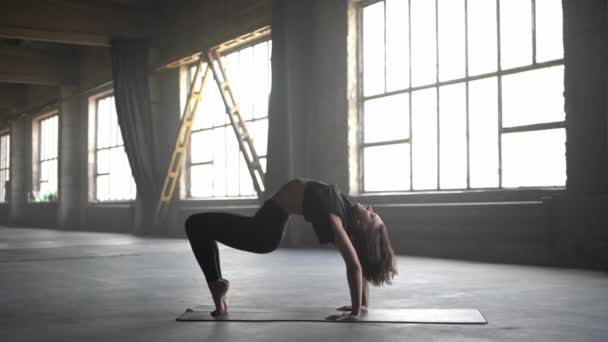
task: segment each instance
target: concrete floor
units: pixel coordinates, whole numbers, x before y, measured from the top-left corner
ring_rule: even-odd
[[[0,341],[190,341],[325,341],[608,341],[608,276],[601,272],[467,262],[413,257],[399,257],[400,278],[390,287],[370,289],[371,306],[386,308],[478,308],[490,323],[476,326],[456,325],[293,323],[178,322],[174,319],[188,307],[210,302],[204,279],[185,240],[140,238],[116,234],[86,233],[0,227]],[[224,276],[232,281],[228,304],[276,308],[306,306],[340,306],[350,303],[342,259],[334,250],[281,249],[267,255],[258,255],[222,248],[221,253]]]

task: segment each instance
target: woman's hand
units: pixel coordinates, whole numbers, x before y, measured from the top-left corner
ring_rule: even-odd
[[[348,305],[346,306],[344,306],[336,309],[339,311],[343,311],[348,312],[352,311],[352,306]],[[360,307],[361,311],[366,311],[368,310],[367,306],[361,305]]]
[[[326,320],[337,321],[355,321],[359,320],[360,315],[354,315],[351,313],[343,313],[341,314],[332,315],[327,317],[326,316]]]

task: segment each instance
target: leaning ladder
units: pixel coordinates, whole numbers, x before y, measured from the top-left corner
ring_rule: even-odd
[[[264,188],[264,173],[251,136],[248,131],[245,123],[242,119],[236,98],[228,81],[225,70],[218,52],[215,48],[204,54],[218,86],[229,117],[241,151],[247,164],[254,186],[259,198],[263,198]]]
[[[181,122],[171,160],[170,165],[165,178],[162,190],[155,214],[155,223],[157,224],[166,217],[176,185],[178,181],[181,168],[191,134],[191,132],[197,109],[201,99],[203,88],[209,73],[209,67],[201,57],[198,63],[190,89],[188,98],[182,115]],[[205,69],[202,78],[199,83],[199,78],[202,72],[203,66]]]
[[[234,94],[226,76],[226,70],[216,49],[201,55],[198,63],[182,118],[180,128],[168,171],[167,172],[155,215],[155,224],[159,222],[166,217],[175,189],[190,137],[193,123],[202,94],[202,90],[211,69],[223,100],[240,148],[248,167],[254,186],[259,198],[263,198],[264,188],[264,173],[252,139],[240,114],[240,110]],[[204,66],[205,72],[199,84],[197,82]]]

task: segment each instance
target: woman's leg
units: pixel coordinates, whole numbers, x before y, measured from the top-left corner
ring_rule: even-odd
[[[207,281],[217,308],[212,315],[222,314],[225,310],[225,303],[224,296],[228,289],[228,282],[222,279],[217,241],[236,249],[258,253],[268,253],[277,248],[284,234],[285,227],[289,217],[287,213],[272,201],[266,201],[253,217],[249,217],[235,214],[214,212],[195,214],[189,217],[186,222],[186,232],[193,251]]]
[[[214,212],[195,214],[189,217],[186,222],[186,233],[196,258],[208,282],[215,281],[221,278],[221,269],[217,242],[236,249],[257,253],[268,253],[276,249],[282,239],[288,218],[288,214],[271,201],[267,201],[256,213],[253,217],[249,217],[235,214]]]

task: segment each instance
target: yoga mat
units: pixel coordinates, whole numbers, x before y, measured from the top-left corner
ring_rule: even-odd
[[[180,321],[220,321],[255,322],[281,322],[292,321],[315,322],[336,322],[341,323],[354,321],[329,321],[324,318],[331,315],[341,313],[334,308],[265,308],[230,306],[227,314],[220,318],[213,318],[210,313],[215,307],[207,305],[202,305],[187,310],[175,320]],[[359,320],[353,322],[374,323],[411,323],[434,324],[486,324],[487,322],[483,315],[476,309],[371,309],[370,311],[361,315]]]

